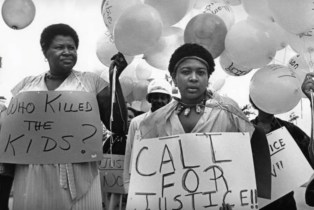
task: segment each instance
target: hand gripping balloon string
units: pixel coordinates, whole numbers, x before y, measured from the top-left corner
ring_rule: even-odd
[[[310,149],[310,157],[313,152],[314,154],[314,144],[313,140],[314,134],[314,124],[313,126],[314,120],[314,107],[313,100],[314,102],[313,95],[313,91],[314,90],[310,89],[310,93],[311,117],[311,132]],[[309,71],[312,72],[313,72],[314,68],[313,70],[312,53],[314,52],[310,51],[304,51],[306,50],[302,51],[302,55],[306,62],[309,68]],[[303,49],[306,49],[305,40],[303,39],[302,38],[303,42]],[[309,53],[309,56],[307,57],[305,52]],[[313,78],[311,77],[310,77],[311,79]]]
[[[112,123],[114,119],[113,118],[113,106],[115,99],[116,83],[116,73],[117,71],[116,66],[114,66],[113,71],[112,85],[111,100],[111,109],[110,118],[110,122],[109,127],[110,125],[110,129],[112,132]],[[111,166],[113,166],[112,149],[112,148],[114,141],[113,135],[111,135],[110,138],[110,150],[111,162]]]

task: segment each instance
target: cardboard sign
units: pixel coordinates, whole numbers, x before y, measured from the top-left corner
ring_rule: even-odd
[[[298,146],[295,141],[285,127],[282,127],[272,132],[267,134],[267,138],[271,157],[272,167],[271,173],[272,181],[271,199],[258,198],[260,208],[264,207],[274,201],[299,187],[308,181],[313,173],[313,169],[312,168]]]
[[[135,141],[133,149],[132,170],[127,205],[127,209],[135,209],[139,210],[150,209],[219,209],[223,202],[232,205],[234,209],[258,209],[255,177],[249,135],[246,133],[213,133],[199,134],[191,133],[175,136],[171,136],[162,138],[144,139],[140,141]]]
[[[95,96],[91,93],[78,91],[33,91],[31,92],[23,92],[12,98],[7,110],[6,109],[0,136],[0,162],[8,163],[27,164],[73,163],[76,162],[88,162],[102,159],[102,130],[98,106]]]
[[[105,195],[105,193],[110,193],[125,194],[123,182],[123,175],[124,159],[124,155],[104,154],[99,167],[99,169],[101,181],[102,194]]]

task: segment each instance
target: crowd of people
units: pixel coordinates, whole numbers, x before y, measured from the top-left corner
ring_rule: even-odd
[[[172,97],[173,87],[166,79],[153,79],[148,85],[146,98],[151,107],[149,111],[145,113],[127,106],[122,91],[119,78],[124,69],[128,65],[123,54],[118,53],[112,57],[112,63],[109,69],[110,79],[109,83],[94,73],[77,71],[73,69],[77,61],[77,51],[79,44],[79,38],[74,29],[65,24],[54,24],[45,28],[41,33],[40,44],[44,57],[48,60],[49,70],[39,75],[26,77],[12,89],[12,96],[15,97],[22,92],[39,91],[51,92],[56,91],[79,91],[86,92],[96,98],[99,109],[99,116],[105,128],[102,151],[104,153],[124,155],[123,181],[126,194],[129,190],[134,142],[145,139],[192,133],[229,132],[245,132],[249,134],[251,141],[259,141],[267,145],[266,134],[285,126],[312,167],[314,166],[313,141],[306,133],[292,123],[280,119],[271,114],[267,113],[255,105],[250,97],[251,105],[258,110],[258,116],[250,121],[235,101],[208,89],[210,76],[215,70],[215,62],[210,52],[198,44],[186,43],[176,49],[171,56],[168,69],[175,87],[179,89],[180,97]],[[0,209],[9,209],[8,204],[10,194],[13,190],[13,210],[50,209],[70,209],[74,210],[85,209],[93,210],[108,209],[108,204],[103,205],[97,160],[92,162],[47,164],[22,164],[0,163]],[[261,209],[298,209],[292,192],[291,192]],[[302,84],[302,90],[313,104],[314,73],[308,73]],[[306,203],[310,206],[314,206],[314,180],[309,180],[305,195]],[[262,178],[268,182],[266,189],[270,188],[270,156],[269,151],[265,150],[265,154],[268,158],[264,168],[260,165],[254,167],[261,167],[269,176]],[[1,125],[6,123],[6,108],[1,106]],[[234,209],[234,205],[224,203],[219,206],[219,210],[227,210]],[[257,180],[261,178],[259,174],[255,174]],[[252,148],[253,157],[256,150]],[[258,192],[261,186],[257,186]]]

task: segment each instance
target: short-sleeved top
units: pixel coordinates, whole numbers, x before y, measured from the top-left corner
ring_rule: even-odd
[[[59,178],[59,164],[32,164],[28,165],[16,165],[14,181],[14,203],[13,205],[15,209],[32,209],[32,207],[36,206],[41,209],[51,210],[56,209],[69,209],[73,202],[69,196],[69,189],[65,190],[60,187]],[[63,82],[59,87],[54,90],[59,91],[85,91],[96,95],[109,84],[97,75],[91,72],[85,72],[73,71]],[[88,162],[86,163],[74,163],[73,166],[75,185],[77,190],[77,200],[81,198],[88,193],[98,173],[97,163],[93,162]],[[45,73],[35,76],[30,76],[25,78],[11,90],[13,97],[17,95],[18,93],[28,91],[48,91],[45,81]]]

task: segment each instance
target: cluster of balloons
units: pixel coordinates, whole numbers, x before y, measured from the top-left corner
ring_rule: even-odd
[[[184,43],[183,36],[183,29],[179,27],[173,26],[177,23],[190,11],[193,6],[193,2],[189,0],[157,0],[103,0],[101,8],[103,19],[106,26],[106,33],[99,37],[96,54],[101,62],[106,66],[110,66],[110,56],[118,52],[122,52],[126,57],[128,63],[131,63],[122,74],[120,80],[123,92],[127,102],[132,103],[140,102],[141,110],[147,109],[149,104],[145,100],[147,92],[147,87],[153,71],[163,71],[167,70],[170,57],[173,51],[178,47]],[[132,62],[137,64],[132,66]]]
[[[204,5],[198,4],[198,9],[196,0],[132,0],[128,1],[120,0],[103,0],[101,8],[103,19],[106,26],[106,33],[102,34],[97,43],[97,55],[99,59],[105,66],[109,66],[110,62],[110,56],[119,51],[125,55],[130,62],[134,60],[138,62],[137,66],[133,68],[133,75],[122,81],[122,89],[128,88],[124,92],[126,96],[127,100],[140,100],[145,99],[144,87],[148,80],[151,76],[153,71],[167,71],[170,57],[174,50],[183,44],[189,42],[199,43],[209,50],[216,59],[224,50],[224,42],[228,29],[231,27],[235,20],[232,10],[228,3],[222,2],[217,2]],[[219,82],[221,86],[225,83]]]
[[[302,96],[300,89],[300,83],[304,80],[304,75],[312,69],[314,64],[311,60],[311,54],[314,50],[313,26],[314,26],[313,2],[309,0],[302,1],[296,0],[132,0],[128,1],[120,0],[103,0],[101,8],[104,22],[107,27],[107,37],[102,37],[98,45],[97,54],[100,60],[107,66],[110,59],[104,55],[111,51],[119,51],[126,55],[130,61],[139,55],[141,60],[133,70],[134,76],[124,82],[130,84],[133,78],[133,87],[138,87],[134,94],[129,93],[133,98],[140,100],[146,97],[140,87],[144,87],[145,82],[149,79],[153,71],[160,71],[167,70],[170,57],[173,51],[184,43],[197,43],[205,47],[215,58],[219,59],[220,66],[227,75],[239,77],[247,74],[253,70],[257,69],[251,80],[250,87],[250,94],[255,103],[264,111],[275,114],[287,112],[295,106]],[[287,66],[279,66],[270,64],[278,51],[283,49],[289,45],[299,56],[292,58]],[[246,18],[236,22],[233,6],[241,6],[247,14]],[[224,85],[226,81],[224,78],[212,85],[216,91]]]
[[[314,70],[314,19],[314,5],[312,0],[255,0],[103,0],[101,6],[101,13],[105,26],[105,31],[97,41],[96,55],[104,66],[109,66],[111,62],[111,56],[121,51],[129,64],[136,63],[128,66],[129,70],[121,78],[122,87],[128,101],[144,101],[148,82],[155,71],[166,72],[170,57],[174,50],[184,43],[197,43],[205,47],[218,60],[222,70],[229,76],[239,77],[247,74],[253,70],[257,70],[250,81],[250,94],[256,105],[267,112],[277,114],[286,112],[293,108],[303,95],[300,91],[300,85],[306,73]],[[32,0],[4,0],[2,7],[2,17],[5,23],[12,29],[22,29],[31,24],[35,16],[36,9]],[[296,53],[286,65],[281,66],[270,64],[278,51],[283,49],[289,45]],[[235,7],[242,7],[246,14],[246,19],[236,20]],[[226,83],[224,78],[212,84],[213,88],[217,91]],[[107,77],[108,72],[104,71],[102,77]]]
[[[247,21],[264,31],[271,39],[267,41],[263,40],[264,45],[256,45],[258,49],[261,46],[268,51],[268,56],[277,51],[289,45],[296,53],[289,61],[287,65],[265,65],[269,63],[265,57],[259,56],[264,62],[264,66],[260,66],[251,79],[250,86],[250,95],[253,101],[259,108],[268,113],[277,114],[288,112],[296,106],[302,97],[305,97],[300,88],[305,76],[308,72],[313,71],[313,61],[311,60],[314,47],[313,28],[314,24],[313,1],[305,0],[301,2],[297,0],[242,0],[242,4],[249,17]],[[249,66],[254,63],[246,63],[243,59],[239,63]],[[271,42],[273,42],[272,46],[276,46],[275,50],[271,48]],[[258,64],[256,61],[254,64]],[[261,52],[260,48],[258,51]]]

